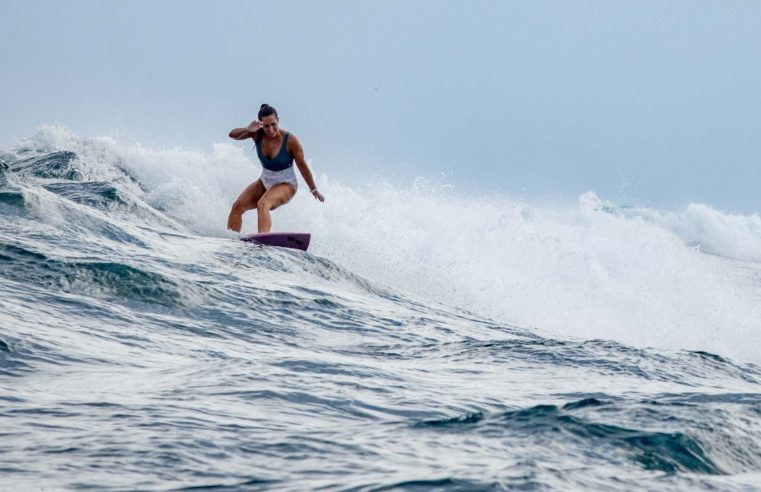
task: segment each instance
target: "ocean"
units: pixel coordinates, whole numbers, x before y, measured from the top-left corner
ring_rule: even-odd
[[[359,185],[343,183],[315,170],[327,202],[320,204],[301,189],[291,204],[273,213],[274,230],[312,232],[309,253],[245,244],[224,227],[231,202],[259,173],[250,149],[238,144],[219,143],[207,152],[153,148],[108,137],[83,137],[59,126],[48,126],[0,153],[0,490],[339,490],[343,491],[612,490],[760,490],[761,479],[761,217],[724,212],[700,203],[668,210],[621,205],[588,191],[572,203],[535,202],[505,195],[481,195],[423,177],[404,184],[378,180]],[[255,232],[255,211],[244,216],[244,232]]]

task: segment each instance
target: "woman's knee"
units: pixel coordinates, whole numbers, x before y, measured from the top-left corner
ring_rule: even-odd
[[[257,210],[260,211],[268,211],[272,209],[273,204],[268,200],[264,199],[260,199],[257,203]]]
[[[245,213],[248,209],[243,202],[236,200],[233,204],[231,208],[231,212],[237,214],[241,214]]]

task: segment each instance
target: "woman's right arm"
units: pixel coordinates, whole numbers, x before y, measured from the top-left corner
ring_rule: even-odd
[[[229,132],[229,137],[236,140],[244,140],[250,138],[255,138],[256,132],[263,127],[261,121],[253,121],[248,127],[244,128],[235,128]]]
[[[236,140],[242,140],[252,138],[254,135],[245,128],[235,128],[229,132],[229,137]]]

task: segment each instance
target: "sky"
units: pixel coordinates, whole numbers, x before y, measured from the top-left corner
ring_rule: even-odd
[[[264,101],[278,108],[282,126],[299,137],[316,172],[348,184],[387,179],[395,183],[419,176],[449,184],[466,194],[494,194],[574,200],[588,190],[614,203],[669,208],[700,202],[726,211],[747,214],[761,212],[761,35],[761,2],[741,1],[366,1],[272,2],[101,0],[35,1],[4,0],[0,28],[0,147],[7,148],[45,124],[60,124],[83,136],[109,136],[158,148],[177,147],[209,151],[215,143],[227,141],[229,129],[249,124]]]

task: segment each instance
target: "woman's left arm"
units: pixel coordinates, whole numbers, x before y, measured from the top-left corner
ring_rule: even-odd
[[[309,187],[311,194],[317,199],[322,202],[324,202],[324,196],[318,191],[310,169],[306,161],[305,161],[303,149],[297,138],[292,134],[290,134],[287,150],[291,153],[302,176]]]

